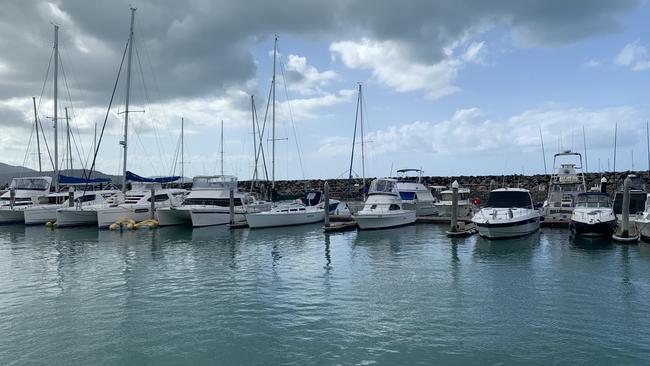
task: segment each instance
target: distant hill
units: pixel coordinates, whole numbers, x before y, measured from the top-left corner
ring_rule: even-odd
[[[53,171],[44,171],[41,173],[35,170],[21,166],[15,166],[3,163],[0,163],[0,187],[5,187],[10,183],[12,179],[16,177],[39,176],[53,176]],[[91,178],[110,178],[115,185],[121,182],[119,176],[110,175],[100,172],[94,172]],[[84,171],[80,169],[74,169],[72,170],[62,170],[61,174],[70,176],[81,177]]]

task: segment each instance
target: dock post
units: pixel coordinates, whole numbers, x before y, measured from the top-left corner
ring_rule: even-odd
[[[235,223],[235,218],[234,199],[234,191],[235,190],[231,189],[229,191],[229,205],[230,221],[230,225],[234,225]]]
[[[456,232],[458,228],[457,220],[458,218],[458,199],[459,185],[456,179],[452,184],[452,198],[451,221],[451,227],[450,231],[452,232]]]
[[[68,191],[68,207],[73,207],[74,205],[74,187],[71,186]]]
[[[150,201],[150,218],[153,220],[155,220],[155,189],[153,186],[150,191],[150,196],[151,194]]]
[[[329,197],[329,186],[328,182],[325,182],[324,187],[324,201],[325,221],[325,227],[329,227],[330,225],[330,212],[329,208],[330,204]]]
[[[11,209],[13,209],[15,204],[16,194],[15,188],[11,187],[10,190],[10,205]]]
[[[628,175],[624,181],[624,190],[622,206],[622,237],[625,238],[629,237],[629,217],[630,211],[629,213],[630,207],[630,190],[631,180]]]

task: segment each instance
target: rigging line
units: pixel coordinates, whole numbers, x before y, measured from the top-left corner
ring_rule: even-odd
[[[26,166],[27,158],[29,154],[29,150],[34,133],[35,129],[35,127],[33,124],[32,126],[27,146],[25,150],[25,155],[22,164],[23,170],[22,168],[23,173],[26,168]]]
[[[146,149],[142,141],[140,131],[138,131],[139,128],[136,123],[132,124],[132,128],[135,133],[136,138],[143,150],[144,154],[143,154],[153,169],[162,176],[164,173],[164,169],[161,173],[161,171],[156,169],[156,167],[151,160],[149,154],[146,153]]]
[[[264,151],[261,145],[258,148],[258,154],[261,152],[262,159],[264,170],[265,176],[265,178],[268,182],[268,172],[266,164]],[[254,110],[255,122],[257,130],[257,133],[259,136],[260,141],[262,139],[262,135],[260,132],[259,123],[259,119],[256,106],[255,106]],[[256,157],[256,159],[256,165],[258,162]],[[261,150],[260,152],[259,150],[260,148]]]
[[[284,63],[280,60],[280,68],[283,79],[283,87],[285,92],[286,100],[289,112],[294,138],[298,152],[299,163],[302,175],[303,180],[306,179],[305,176],[304,169],[302,161],[300,141],[299,141],[296,130],[290,101],[288,92],[286,79],[284,71]]]
[[[69,102],[73,113],[73,118],[75,117],[74,110],[74,105],[73,105],[69,87],[68,86],[65,70],[63,67],[63,62],[64,61],[60,60],[60,65],[64,80],[64,84],[66,88],[67,93]],[[81,149],[81,153],[79,150],[79,146],[76,141],[74,133],[71,134],[79,160],[80,164],[82,165],[82,169],[86,169],[82,156],[85,156],[85,152],[82,144]],[[81,139],[78,128],[75,129],[80,141]],[[69,129],[69,122],[67,125]]]
[[[49,73],[51,68],[52,61],[54,53],[54,49],[52,49],[52,52],[49,60],[45,78],[43,84],[39,99],[37,111],[40,113],[40,107],[47,81],[49,77]]]
[[[155,138],[155,144],[158,151],[158,155],[160,160],[160,173],[161,177],[167,169],[165,168],[166,161],[163,157],[160,134],[154,119],[153,113],[150,113],[152,116],[151,126],[153,130]],[[144,73],[141,62],[138,49],[137,44],[134,39],[134,47],[136,55],[136,58],[140,72],[141,81],[142,81],[145,98],[149,107],[153,106],[150,97],[148,88],[144,78]]]
[[[179,136],[174,153],[173,160],[172,168],[170,172],[169,176],[174,176],[175,174],[178,163],[179,154],[182,137],[183,136]],[[180,163],[183,164],[182,160]]]
[[[263,152],[264,150],[263,146],[264,142],[263,136],[264,136],[266,126],[268,119],[268,115],[270,107],[271,101],[271,96],[273,85],[269,86],[269,92],[268,94],[266,108],[261,131],[259,133],[259,144],[258,153],[256,158],[256,162],[259,162],[259,157],[261,153],[263,161],[266,181],[268,181],[268,172],[265,161]],[[258,124],[258,131],[259,129],[259,122]]]
[[[95,151],[93,157],[92,163],[87,175],[85,170],[83,178],[90,178],[95,168],[97,155],[99,150],[106,126],[115,95],[119,81],[120,76],[126,55],[128,47],[128,42],[127,40],[124,50],[123,55],[118,71],[109,103],[108,109],[107,109],[102,127],[98,141],[97,140]],[[84,187],[84,192],[82,196],[84,195],[88,188],[88,183],[86,183]]]

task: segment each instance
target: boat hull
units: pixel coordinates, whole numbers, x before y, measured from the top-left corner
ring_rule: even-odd
[[[188,225],[192,225],[191,210],[187,208],[181,208],[172,207],[168,208],[162,208],[156,211],[156,216],[158,221],[158,225],[161,226]]]
[[[150,219],[152,218],[150,208],[143,205],[137,205],[139,206],[123,207],[125,206],[110,207],[99,210],[97,210],[97,224],[99,228],[107,228],[113,223],[131,220],[138,222]]]
[[[193,209],[191,212],[191,221],[193,227],[197,227],[212,226],[230,224],[230,215],[229,211],[225,212],[220,210],[214,210]],[[234,218],[235,222],[244,222],[246,219],[245,215],[239,213],[235,213]]]
[[[286,226],[290,226],[316,223],[324,221],[325,214],[325,210],[315,210],[317,211],[301,212],[284,212],[280,213],[270,212],[251,214],[246,215],[246,220],[250,228],[260,228]]]
[[[1,208],[0,209],[0,224],[24,223],[24,208],[20,209],[21,208],[13,208],[6,206]]]
[[[48,222],[53,222],[57,220],[56,214],[58,209],[62,207],[61,205],[54,204],[52,205],[43,205],[31,207],[25,210],[24,215],[25,225],[35,225],[44,224]]]
[[[415,211],[417,216],[432,216],[439,215],[437,208],[433,202],[420,202],[416,203],[402,203],[403,210],[408,210]]]
[[[473,205],[467,204],[458,204],[458,218],[471,218],[474,213]],[[452,217],[452,204],[443,203],[436,204],[437,215],[441,217]]]
[[[594,237],[605,236],[609,237],[615,232],[617,225],[616,220],[607,221],[605,222],[587,223],[574,220],[571,220],[570,225],[570,230],[574,235],[578,235],[590,237]]]
[[[489,239],[503,239],[520,237],[528,235],[538,230],[539,229],[540,221],[539,217],[535,217],[533,218],[525,218],[521,220],[514,220],[506,223],[502,222],[496,223],[475,222],[479,235]]]
[[[412,224],[416,222],[416,212],[404,210],[403,212],[375,214],[364,214],[362,213],[352,216],[359,228],[363,230],[368,229],[380,229]]]
[[[57,209],[56,220],[57,227],[63,227],[84,226],[97,225],[97,211],[90,209],[85,210],[81,209],[74,208],[66,209]]]

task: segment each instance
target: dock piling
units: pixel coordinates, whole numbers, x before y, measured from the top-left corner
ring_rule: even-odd
[[[150,193],[150,217],[153,221],[155,218],[155,189],[156,188],[152,187]]]
[[[456,179],[452,184],[452,199],[451,222],[451,226],[450,231],[452,232],[456,232],[458,228],[457,219],[458,221],[458,200],[459,184]]]
[[[235,223],[235,219],[234,200],[234,191],[235,190],[231,189],[229,191],[229,207],[230,221],[230,225],[234,225]]]
[[[325,227],[329,227],[330,225],[330,215],[329,208],[330,204],[329,197],[329,186],[328,182],[325,182],[324,187],[324,201],[325,221]]]

